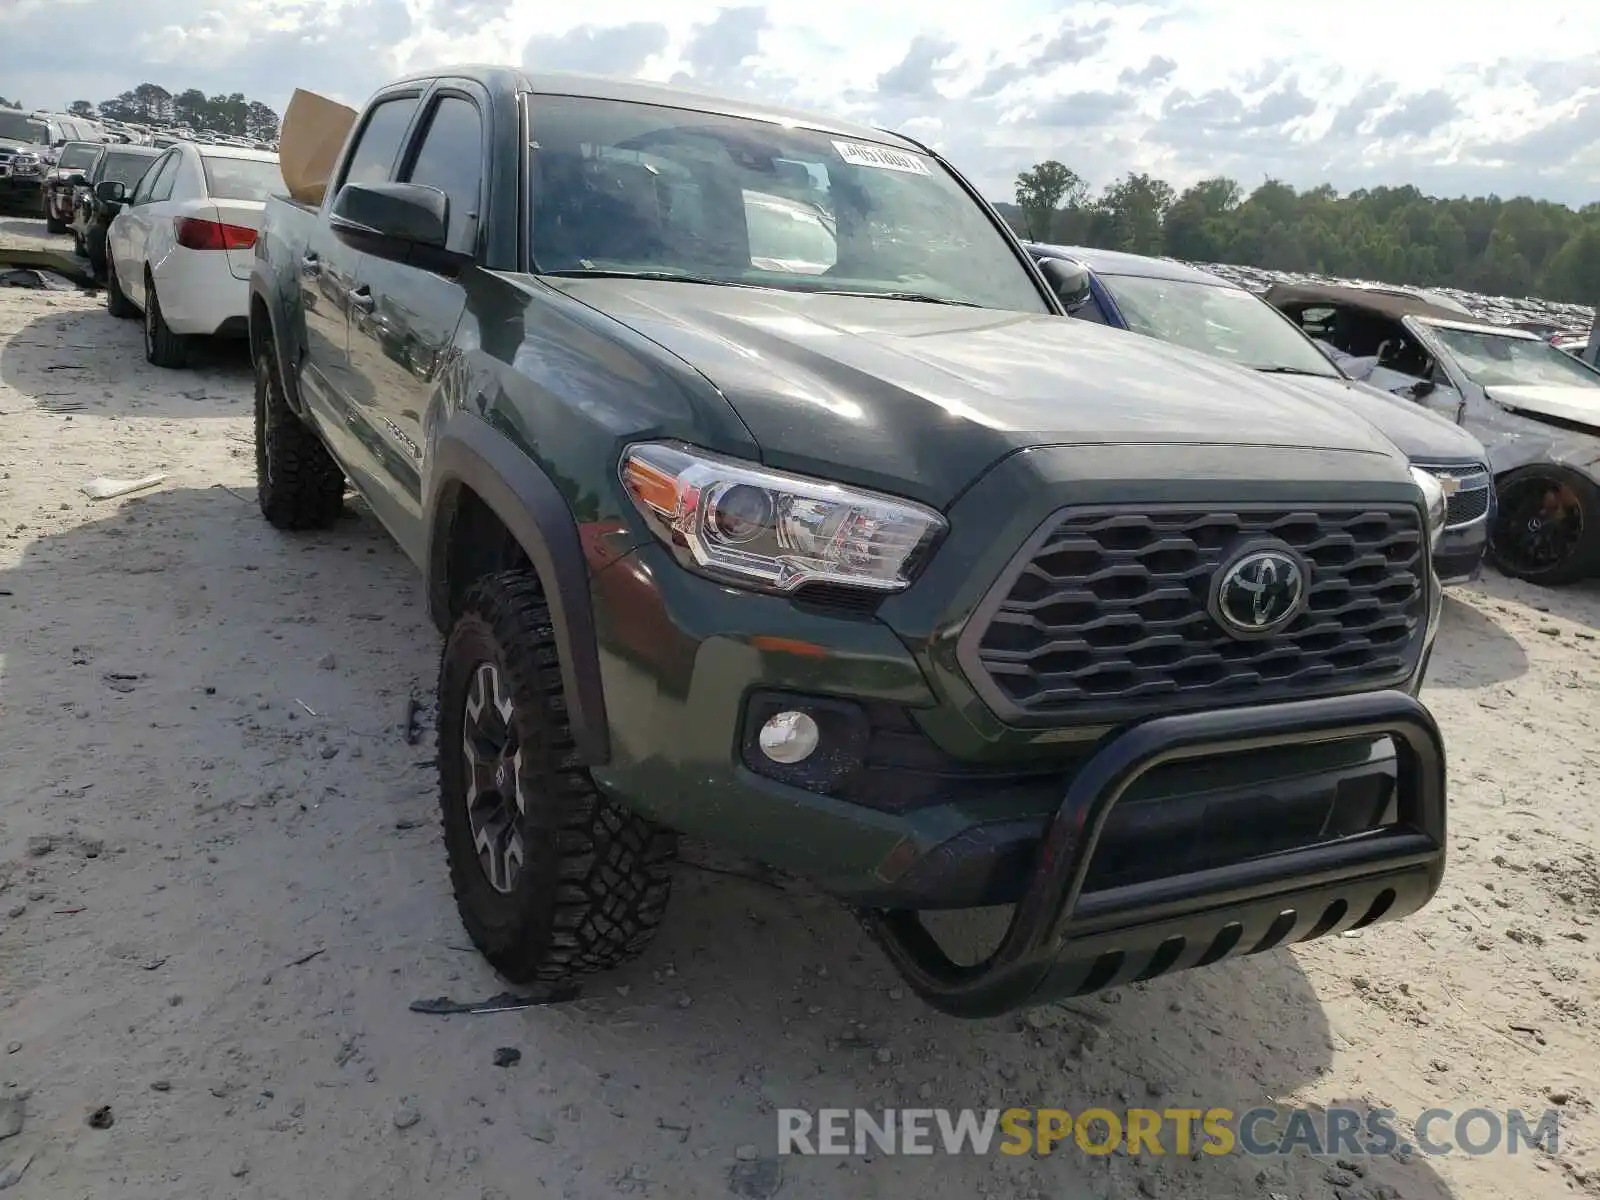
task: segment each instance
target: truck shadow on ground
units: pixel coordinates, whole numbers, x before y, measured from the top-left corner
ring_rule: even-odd
[[[368,517],[319,536],[288,537],[266,528],[246,490],[177,489],[127,500],[96,521],[34,541],[0,580],[7,718],[0,746],[18,811],[7,816],[10,842],[83,818],[127,851],[73,883],[79,906],[133,915],[106,933],[81,925],[29,946],[14,1037],[74,995],[103,996],[95,1010],[77,1009],[57,1054],[108,1064],[120,1121],[156,1120],[150,1074],[172,1076],[173,1100],[221,1072],[314,1104],[294,1154],[306,1178],[341,1179],[342,1148],[377,1137],[371,1113],[413,1103],[429,1137],[399,1138],[383,1116],[386,1164],[362,1194],[524,1194],[531,1177],[563,1196],[644,1191],[676,1196],[792,1197],[1086,1197],[1339,1196],[1349,1200],[1439,1200],[1452,1194],[1427,1163],[1378,1156],[1350,1171],[1329,1159],[1191,1155],[1097,1156],[1062,1147],[1053,1156],[773,1158],[779,1108],[1227,1108],[1237,1113],[1307,1090],[1330,1070],[1337,1037],[1295,953],[1282,950],[986,1023],[945,1019],[910,997],[858,925],[829,898],[785,880],[728,874],[704,857],[683,865],[664,933],[641,961],[588,984],[583,998],[562,1007],[448,1020],[406,1012],[410,998],[487,998],[504,988],[466,943],[449,897],[432,798],[431,746],[403,737],[400,718],[407,689],[430,690],[438,640],[422,611],[412,568]],[[145,943],[184,969],[184,1025],[171,1026],[162,983],[147,984],[95,938]],[[33,1170],[66,1195],[73,1166],[40,1161]],[[524,1048],[517,1072],[488,1067],[498,1046]],[[81,970],[43,970],[51,954],[69,954]],[[622,1188],[598,1188],[597,1169],[618,1170]],[[42,1086],[31,1103],[47,1114],[60,1101]],[[490,1122],[514,1132],[475,1146]],[[162,1157],[158,1170],[207,1168]]]
[[[195,339],[189,367],[176,370],[154,367],[145,361],[141,321],[116,319],[103,309],[70,309],[38,317],[9,337],[0,356],[0,381],[35,400],[44,411],[150,418],[235,416],[248,411],[253,399],[253,374],[245,341]]]
[[[1426,677],[1426,685],[1453,688],[1471,688],[1512,681],[1526,674],[1528,667],[1527,655],[1520,643],[1474,603],[1447,591],[1442,612],[1438,641],[1441,649],[1448,648],[1448,654],[1435,653]]]

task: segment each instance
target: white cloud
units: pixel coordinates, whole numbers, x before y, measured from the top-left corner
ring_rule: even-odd
[[[541,66],[577,65],[763,92],[770,100],[818,106],[905,130],[940,147],[991,195],[1008,199],[1015,172],[1046,156],[1062,159],[1098,185],[1131,170],[1154,172],[1179,185],[1224,170],[1250,185],[1269,174],[1303,186],[1327,180],[1342,188],[1409,182],[1440,192],[1532,193],[1577,204],[1600,196],[1600,29],[1586,0],[1547,0],[1534,21],[1445,20],[1428,0],[1347,0],[1336,6],[1285,5],[1278,0],[1102,0],[1057,7],[1048,0],[935,1],[783,0],[726,5],[693,0],[669,8],[640,0],[598,0],[573,22],[567,9],[532,0],[6,0],[0,10],[0,92],[31,105],[57,107],[75,99],[103,100],[146,80],[176,90],[239,91],[281,110],[294,86],[305,86],[356,103],[393,73],[461,61],[523,62],[526,49]]]

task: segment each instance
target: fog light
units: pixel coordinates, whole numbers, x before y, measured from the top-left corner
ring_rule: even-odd
[[[765,722],[759,731],[759,744],[763,753],[774,762],[787,765],[802,762],[815,751],[820,741],[820,732],[816,721],[806,713],[792,710],[777,713]]]

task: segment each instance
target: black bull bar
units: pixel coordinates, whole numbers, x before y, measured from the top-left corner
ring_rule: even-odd
[[[910,986],[930,1005],[953,1016],[981,1018],[1407,915],[1429,902],[1442,881],[1446,850],[1446,769],[1443,742],[1433,717],[1417,699],[1401,691],[1380,692],[1156,717],[1109,734],[1074,777],[1040,844],[1030,877],[999,946],[984,961],[966,966],[949,959],[914,910],[865,910],[861,918]],[[1138,780],[1158,767],[1203,758],[1312,744],[1390,738],[1396,751],[1395,820],[1382,828],[1222,867],[1084,894],[1083,885],[1102,829],[1112,809]]]

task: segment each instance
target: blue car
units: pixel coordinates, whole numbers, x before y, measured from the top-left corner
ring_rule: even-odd
[[[1417,466],[1438,477],[1447,494],[1448,524],[1435,554],[1436,573],[1445,584],[1468,582],[1479,575],[1497,505],[1487,451],[1473,434],[1419,404],[1349,378],[1296,325],[1256,295],[1213,274],[1172,261],[1106,250],[1024,243],[1036,261],[1061,260],[1047,275],[1072,316],[1164,340],[1277,377],[1294,390],[1344,407],[1380,430]]]

